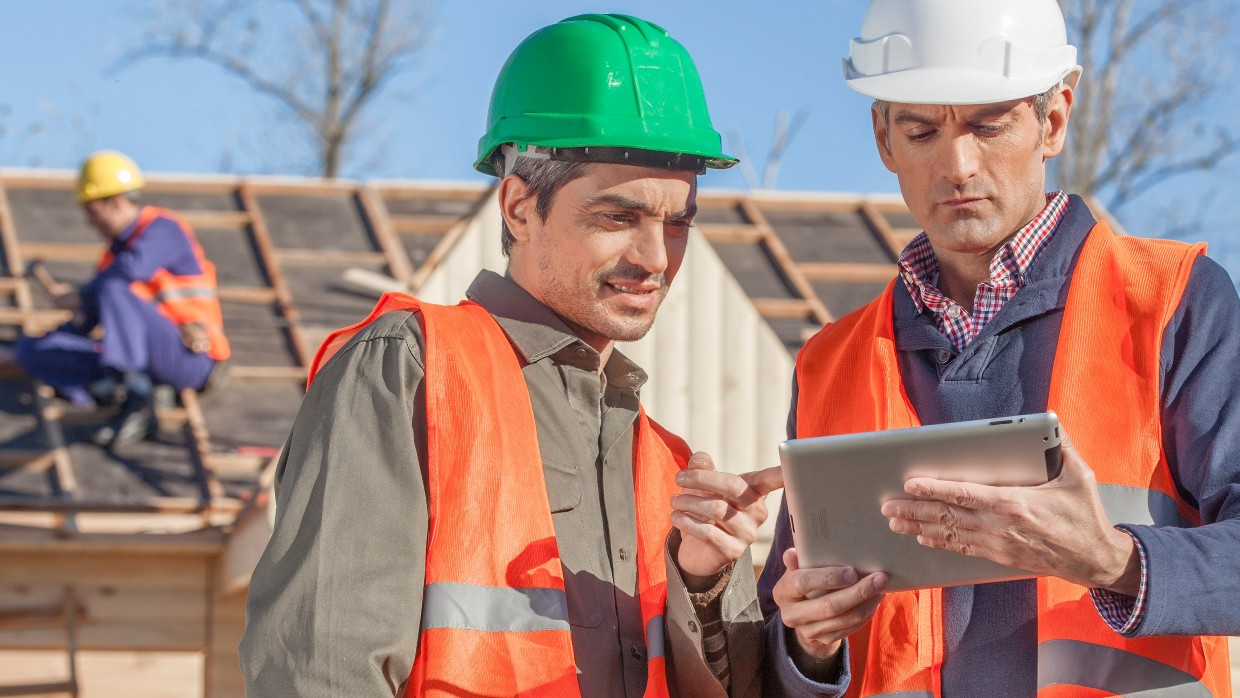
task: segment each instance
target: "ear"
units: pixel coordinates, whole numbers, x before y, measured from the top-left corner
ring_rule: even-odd
[[[530,195],[527,183],[519,176],[508,174],[501,182],[499,192],[499,201],[501,213],[509,230],[518,243],[527,242],[530,236],[530,216],[535,214],[534,207],[535,201]]]
[[[876,103],[871,109],[872,124],[878,153],[885,167],[895,174],[894,160],[890,145],[888,121],[888,117],[882,114]],[[888,107],[889,111],[891,107],[889,103]]]
[[[1042,149],[1044,159],[1054,158],[1061,153],[1066,143],[1067,131],[1071,109],[1074,101],[1074,81],[1065,85],[1052,97],[1048,108],[1046,121],[1043,125],[1043,140]]]

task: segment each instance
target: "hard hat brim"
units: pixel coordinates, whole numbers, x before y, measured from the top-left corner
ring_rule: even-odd
[[[1080,66],[1076,66],[1060,75],[1015,79],[989,72],[954,69],[932,68],[915,69],[880,75],[847,79],[847,84],[851,89],[877,100],[899,103],[914,104],[969,105],[996,103],[1025,98],[1044,93],[1070,75],[1081,70]]]

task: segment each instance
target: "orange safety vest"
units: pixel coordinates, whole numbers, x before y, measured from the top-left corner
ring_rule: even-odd
[[[429,527],[420,640],[407,691],[410,696],[462,695],[479,696],[579,696],[562,570],[545,484],[533,412],[520,364],[506,335],[486,310],[471,301],[448,307],[424,303],[403,294],[386,294],[365,321],[330,335],[314,357],[309,380],[354,334],[383,313],[401,310],[420,311],[425,338],[425,380],[428,464]],[[641,411],[636,429],[634,459],[639,601],[645,632],[648,674],[645,696],[667,697],[663,621],[667,590],[663,545],[670,528],[670,499],[677,491],[674,474],[685,467],[691,452],[685,443],[647,418]]]
[[[196,275],[173,275],[165,269],[159,269],[149,281],[132,281],[129,288],[138,298],[155,302],[158,311],[179,327],[193,323],[202,325],[209,343],[208,356],[217,361],[227,360],[231,353],[230,346],[224,333],[222,312],[218,297],[216,268],[205,255],[190,226],[170,211],[148,205],[142,207],[134,228],[125,244],[131,247],[155,219],[162,218],[169,219],[179,226],[190,243],[201,273]],[[110,267],[115,258],[109,248],[104,254],[98,266],[100,273]]]
[[[1072,278],[1052,372],[1048,402],[1086,462],[1093,468],[1109,519],[1114,523],[1199,526],[1200,513],[1177,494],[1163,450],[1160,410],[1160,358],[1163,332],[1178,306],[1196,257],[1204,252],[1204,245],[1116,236],[1105,223],[1097,223],[1084,244]],[[1050,576],[1038,579],[1038,692],[1039,698],[1111,696],[1143,691],[1170,696],[1231,696],[1226,638],[1173,636],[1127,639],[1112,631],[1095,609],[1087,589]],[[877,300],[823,329],[798,354],[798,438],[911,427],[921,424],[902,384],[893,329],[893,281]],[[870,622],[850,638],[852,681],[847,697],[897,694],[907,698],[940,696],[944,643],[942,589],[889,593]]]

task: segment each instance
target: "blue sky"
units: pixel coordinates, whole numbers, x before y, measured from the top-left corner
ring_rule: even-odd
[[[470,180],[482,178],[470,169],[494,78],[511,48],[538,27],[584,11],[618,11],[638,15],[663,25],[691,51],[703,77],[714,121],[731,149],[730,134],[739,132],[756,169],[761,173],[778,111],[807,112],[806,120],[782,164],[778,189],[849,192],[897,192],[897,180],[880,165],[872,144],[867,99],[844,87],[840,65],[849,40],[858,31],[866,3],[856,0],[816,0],[683,2],[620,0],[604,4],[574,0],[440,0],[434,12],[435,35],[417,67],[393,84],[367,122],[361,158],[343,173],[352,178],[416,178]],[[7,0],[0,25],[0,165],[73,168],[88,151],[104,147],[127,151],[148,171],[296,173],[299,158],[278,109],[217,68],[195,62],[149,61],[113,74],[105,70],[142,35],[144,1]],[[1235,157],[1222,171],[1180,180],[1165,195],[1191,204],[1202,193],[1212,196],[1211,219],[1230,222],[1240,215],[1240,164]],[[1127,227],[1155,233],[1160,200],[1125,211]],[[1215,252],[1240,268],[1240,245],[1232,244],[1229,226],[1214,225]],[[745,188],[745,181],[737,170],[707,175],[704,187]]]

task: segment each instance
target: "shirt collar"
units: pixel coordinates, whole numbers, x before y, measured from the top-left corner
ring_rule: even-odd
[[[1046,194],[1047,205],[1032,219],[996,250],[989,267],[992,282],[1011,275],[1016,288],[1022,286],[1033,262],[1050,241],[1065,213],[1069,198],[1063,191]],[[898,262],[900,273],[918,311],[922,312],[929,306],[936,306],[943,296],[937,287],[940,267],[927,234],[923,231],[914,238],[901,253]]]
[[[493,316],[528,365],[550,357],[559,363],[567,363],[597,371],[600,356],[594,349],[579,339],[556,313],[536,299],[512,279],[484,269],[475,277],[466,294],[468,298],[480,304]],[[603,371],[609,386],[638,390],[648,378],[644,371],[620,352],[614,348]]]

